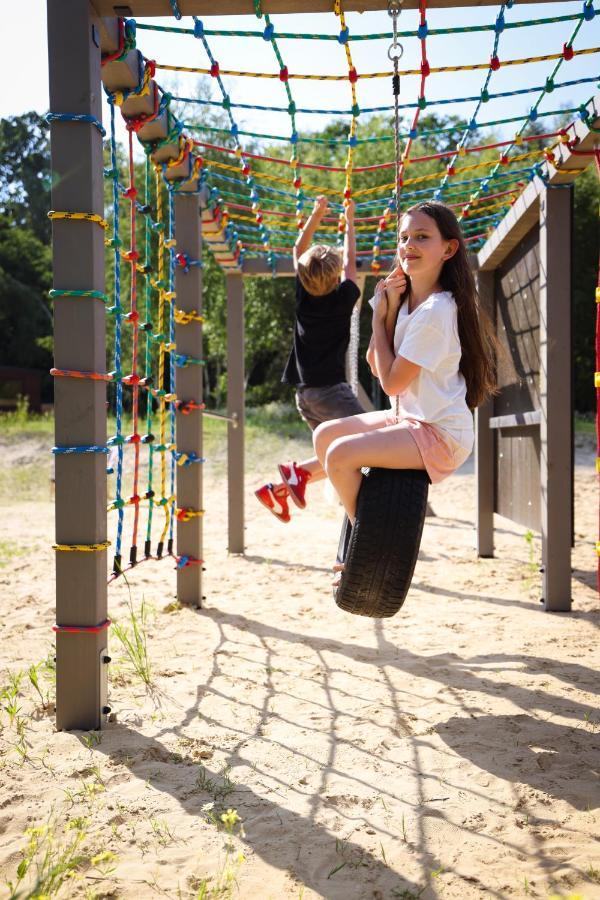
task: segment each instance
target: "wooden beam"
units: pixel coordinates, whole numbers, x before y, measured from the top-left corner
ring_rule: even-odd
[[[176,193],[174,203],[177,252],[187,254],[191,260],[201,259],[202,245],[199,196],[195,194]],[[189,466],[177,466],[177,507],[200,511],[203,507],[203,463],[195,463]],[[177,265],[175,276],[176,306],[187,312],[195,311],[202,315],[202,269],[194,264],[187,272]],[[198,409],[183,413],[179,410],[176,415],[176,442],[178,451],[202,457],[203,439],[202,413]],[[177,521],[177,556],[199,560],[203,555],[203,517],[194,517],[186,521]],[[180,604],[197,608],[202,607],[202,564],[177,568],[177,596]],[[203,370],[201,365],[189,365],[176,369],[176,390],[179,400],[201,403],[203,398]],[[175,336],[178,353],[198,359],[202,359],[202,323],[193,321],[187,324],[176,324]]]
[[[477,489],[476,530],[477,556],[486,558],[494,556],[494,534],[493,519],[494,509],[495,439],[489,425],[493,409],[493,400],[489,399],[475,411],[475,474]],[[494,289],[495,279],[494,272],[478,271],[476,274],[478,291],[482,307],[493,322],[494,318]]]
[[[573,485],[572,464],[571,281],[571,243],[573,191],[571,186],[547,187],[541,197],[540,208],[540,423],[541,457],[540,461],[542,540],[542,594],[546,611],[569,611],[571,607],[571,561]]]
[[[99,15],[104,16],[120,15],[125,16],[146,17],[163,16],[173,18],[173,10],[169,0],[130,0],[126,3],[115,0],[92,0],[94,6]],[[219,0],[218,7],[213,0],[178,0],[178,5],[182,15],[214,16],[247,15],[253,11],[250,0]],[[271,14],[332,13],[332,0],[262,0],[261,7],[264,13]],[[460,4],[452,0],[430,0],[427,7],[432,8],[453,9],[463,7],[497,6],[497,0],[460,0]],[[386,0],[345,0],[344,12],[361,12],[388,10]],[[403,9],[419,9],[418,0],[404,0]],[[521,0],[525,3],[540,2],[540,0]],[[553,0],[541,0],[541,2],[553,2]]]
[[[90,115],[101,119],[100,44],[97,20],[84,0],[47,0],[50,111]],[[106,628],[96,631],[58,631],[56,638],[56,708],[58,729],[97,729],[103,724],[106,699]],[[103,545],[107,536],[106,454],[97,452],[56,454],[56,544],[61,545]],[[51,122],[52,207],[55,211],[92,213],[103,217],[102,138],[98,128],[86,122]],[[56,625],[92,628],[107,621],[107,550],[56,552]],[[96,299],[64,297],[54,300],[54,362],[58,369],[106,373],[105,305]],[[53,220],[53,277],[56,290],[104,290],[104,231],[92,221]],[[55,381],[55,438],[57,447],[106,445],[106,382],[64,376]]]
[[[230,553],[243,553],[245,548],[244,527],[244,433],[245,407],[245,346],[244,323],[244,291],[242,274],[234,274],[226,276],[227,298],[227,415],[235,418],[235,422],[228,422],[228,549]]]
[[[244,276],[257,277],[262,276],[291,277],[295,276],[293,265],[293,261],[291,257],[277,257],[275,273],[263,258],[252,258],[244,260],[242,267],[242,273]]]

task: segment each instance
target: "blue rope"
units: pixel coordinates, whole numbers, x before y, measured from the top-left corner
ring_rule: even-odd
[[[183,467],[187,467],[192,464],[197,463],[202,463],[207,462],[205,458],[197,456],[194,452],[186,454],[182,452],[178,451],[174,451],[173,454],[174,458],[178,461],[184,457],[187,457],[184,463],[182,463]]]
[[[168,240],[172,241],[174,234],[174,207],[173,192],[171,188],[168,192]],[[174,283],[174,261],[175,255],[172,245],[169,249],[168,276],[168,291],[173,293]],[[176,394],[176,369],[174,355],[172,351],[169,355],[170,393]],[[169,307],[169,341],[173,346],[175,342],[175,330],[174,303],[170,302]],[[170,403],[169,408],[170,438],[171,445],[175,447],[175,403]],[[170,496],[175,498],[175,483],[176,461],[172,451],[170,465]],[[171,502],[169,534],[169,540],[173,541],[176,500]]]
[[[108,454],[109,448],[105,445],[83,445],[79,446],[59,447],[53,447],[51,451],[54,455],[75,454],[97,453]]]
[[[152,528],[154,501],[153,480],[154,452],[154,445],[150,442],[149,447],[148,470],[148,513],[146,533],[146,548],[150,545],[152,534]],[[147,215],[145,219],[144,235],[145,245],[145,260],[149,261],[151,253],[151,217]],[[151,291],[150,278],[145,278],[145,293],[146,321],[152,326],[151,305]],[[145,168],[145,191],[144,196],[145,204],[149,207],[151,194],[150,187],[150,157],[146,155]],[[151,366],[152,360],[152,336],[150,331],[146,331],[146,372],[152,376]],[[147,432],[151,434],[153,413],[152,397],[149,392],[146,396],[147,407],[146,412]]]
[[[115,269],[114,286],[115,338],[114,353],[114,367],[117,372],[121,372],[121,340],[122,324],[121,285],[121,259],[119,249],[119,196],[114,103],[110,101],[111,121],[111,135],[110,139],[111,155],[111,163],[113,174],[113,200],[114,260]],[[122,436],[123,396],[123,387],[120,377],[116,383],[116,432],[118,453],[117,464],[115,496],[117,503],[122,499],[123,459],[123,445],[119,440]],[[117,508],[118,521],[115,548],[115,556],[120,558],[124,523],[124,509],[120,504]]]
[[[44,117],[47,123],[50,123],[54,121],[73,122],[83,122],[93,124],[100,132],[104,138],[106,135],[106,131],[99,120],[92,115],[87,114],[49,113]]]

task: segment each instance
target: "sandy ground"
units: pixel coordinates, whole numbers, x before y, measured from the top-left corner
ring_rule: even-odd
[[[254,475],[247,479],[247,555],[226,555],[226,508],[222,470],[206,473],[206,608],[199,612],[173,607],[175,575],[171,561],[144,564],[130,578],[135,609],[143,597],[151,609],[147,631],[153,684],[149,691],[132,673],[113,634],[111,702],[117,720],[100,734],[59,733],[24,677],[17,701],[21,709],[11,725],[6,693],[0,714],[0,895],[9,897],[4,881],[14,881],[30,827],[52,822],[55,849],[80,831],[86,859],[105,851],[115,856],[82,864],[61,895],[110,897],[382,898],[600,897],[600,817],[599,606],[595,586],[596,479],[590,446],[579,451],[572,615],[545,614],[539,602],[538,541],[533,542],[533,560],[522,528],[497,518],[497,558],[478,561],[474,553],[474,483],[472,463],[430,493],[437,518],[428,519],[412,588],[402,613],[388,621],[370,621],[340,613],[331,600],[329,568],[335,556],[341,514],[316,486],[309,508],[284,527],[253,501]],[[2,615],[0,620],[2,681],[53,654],[53,506],[46,487],[34,502],[5,502],[0,513]],[[110,587],[111,615],[126,622],[126,585]],[[241,817],[230,841],[219,817],[230,807]],[[36,452],[36,443],[5,461],[20,464]]]

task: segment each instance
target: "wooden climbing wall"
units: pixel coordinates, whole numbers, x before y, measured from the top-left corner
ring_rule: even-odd
[[[541,528],[540,489],[540,397],[539,393],[540,353],[539,337],[540,329],[539,302],[540,268],[539,245],[539,228],[537,224],[512,251],[496,271],[494,288],[496,333],[504,352],[499,359],[499,379],[500,393],[494,400],[493,420],[496,439],[495,512],[538,532]]]

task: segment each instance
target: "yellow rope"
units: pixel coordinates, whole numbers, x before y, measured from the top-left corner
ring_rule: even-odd
[[[481,70],[489,70],[489,60],[479,64],[438,67],[431,67],[430,74],[439,74]],[[554,54],[501,61],[501,67],[512,66],[559,59],[563,57],[562,51]],[[268,73],[220,69],[220,76],[233,76],[279,80],[279,73]],[[323,81],[344,81],[348,79],[348,74],[337,75],[295,74],[290,73],[288,79]],[[211,69],[193,67],[177,66],[157,63],[156,68],[162,70],[207,75],[211,74]],[[390,78],[391,71],[384,72],[360,73],[358,79]],[[578,50],[574,50],[574,56],[596,53],[600,50],[597,46]],[[414,69],[400,70],[400,76],[418,76],[422,74],[420,69]]]
[[[146,66],[140,88],[137,90],[134,89],[126,92],[118,90],[114,92],[114,101],[119,107],[122,106],[123,102],[131,96],[140,97],[150,94],[150,86],[152,79],[152,71],[150,66]]]
[[[55,551],[70,552],[78,551],[85,552],[97,552],[108,549],[111,545],[111,541],[103,541],[105,542],[94,544],[56,544],[52,547]]]
[[[198,314],[196,310],[185,311],[178,308],[174,309],[174,319],[177,324],[186,325],[194,322],[204,323],[205,321],[204,317]]]
[[[404,186],[420,183],[431,180],[439,180],[440,175],[439,171],[437,172],[404,180]],[[355,192],[355,196],[364,195],[378,191],[388,191],[395,187],[395,183],[391,182],[386,184],[360,190]],[[472,171],[490,166],[490,160],[486,160],[475,164],[455,168],[455,176],[465,172]],[[510,157],[509,163],[519,162],[526,159],[540,155],[544,151],[531,151],[527,153],[520,154]]]
[[[164,324],[164,288],[160,285],[164,284],[164,243],[163,228],[158,228],[159,239],[158,252],[158,277],[159,291],[158,314],[158,333],[162,335]],[[163,206],[161,166],[157,165],[155,169],[157,224],[163,224]],[[166,445],[166,428],[167,420],[165,395],[160,395],[159,400],[159,421],[160,445]],[[171,345],[164,342],[159,347],[158,389],[164,391],[165,383],[165,355]],[[160,455],[160,482],[161,500],[164,501],[166,494],[167,464],[166,455],[163,451]],[[164,543],[170,523],[170,516],[169,503],[163,503],[159,501],[159,505],[163,505],[165,514],[165,521],[159,542]]]
[[[105,230],[108,226],[108,222],[101,216],[97,214],[77,212],[65,212],[52,210],[47,213],[48,218],[52,220],[62,219],[67,220],[79,220],[92,222],[97,224]]]
[[[179,521],[187,522],[195,518],[204,516],[204,510],[195,510],[187,508],[176,508],[176,516]]]
[[[345,167],[345,186],[344,193],[349,194],[352,189],[352,180],[354,148],[350,145],[348,149]],[[341,0],[334,0],[334,14],[340,18],[340,28],[342,31],[346,29],[346,22]],[[344,44],[345,54],[349,72],[355,71],[352,58],[349,41]],[[357,129],[357,118],[353,113],[349,133],[349,138],[355,138]],[[355,81],[351,81],[352,110],[358,106]],[[340,214],[338,229],[341,231],[345,229],[345,218],[343,214]]]

